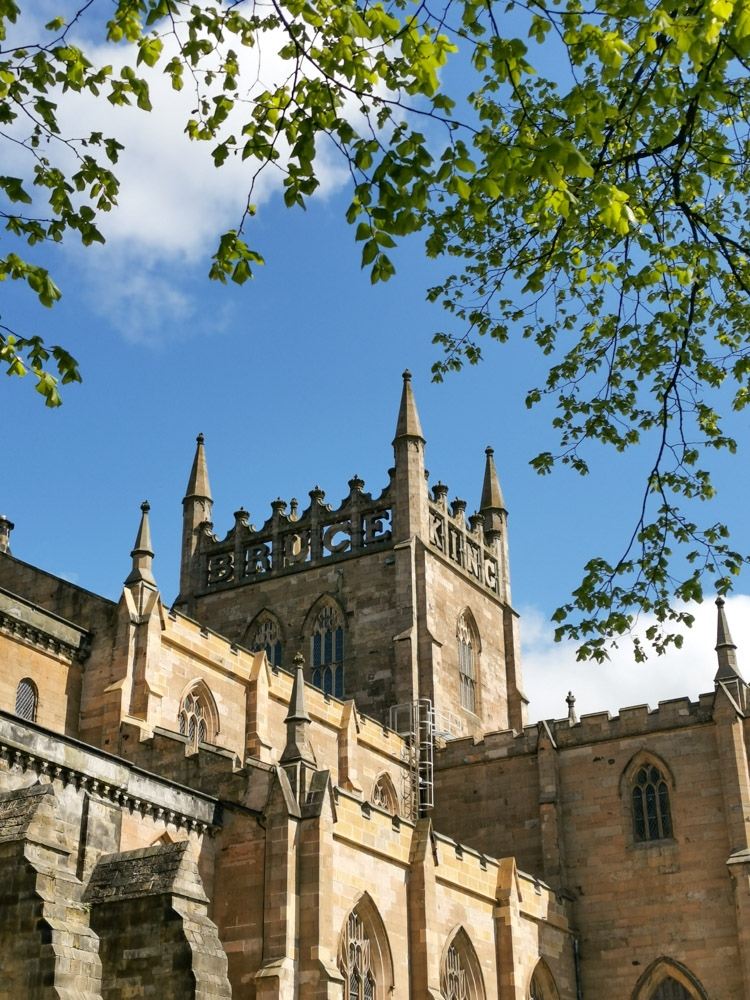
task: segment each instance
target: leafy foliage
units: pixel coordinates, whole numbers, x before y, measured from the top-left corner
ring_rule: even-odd
[[[96,219],[116,204],[118,141],[96,133],[78,139],[60,134],[57,103],[61,93],[101,95],[112,103],[151,108],[144,67],[161,67],[175,88],[195,92],[195,110],[185,127],[192,140],[208,142],[217,167],[233,156],[254,163],[245,215],[220,240],[209,271],[211,278],[243,284],[263,258],[247,238],[254,182],[262,169],[281,171],[286,205],[303,207],[318,185],[316,158],[322,140],[334,144],[349,167],[352,195],[347,215],[373,282],[388,280],[395,270],[388,253],[400,238],[424,230],[428,254],[456,259],[457,270],[428,294],[447,308],[459,330],[436,335],[445,352],[434,368],[435,379],[481,358],[481,339],[530,338],[550,360],[546,383],[528,391],[528,406],[552,398],[559,446],[534,458],[533,466],[544,475],[560,462],[586,475],[590,442],[653,450],[638,525],[619,560],[592,559],[580,587],[556,615],[558,634],[579,640],[581,656],[605,657],[607,640],[631,632],[638,611],[654,612],[657,624],[647,637],[659,650],[680,639],[677,628],[691,619],[678,603],[701,598],[706,573],[719,593],[727,592],[745,559],[730,547],[725,524],[700,524],[691,512],[715,493],[707,467],[712,451],[736,449],[719,413],[720,400],[741,411],[750,399],[750,229],[748,144],[750,0],[697,0],[684,8],[670,0],[512,0],[501,7],[488,0],[451,0],[437,9],[409,0],[288,0],[188,3],[183,0],[116,0],[107,7],[106,38],[134,54],[122,70],[93,66],[77,43],[84,19],[106,9],[96,0],[84,1],[69,22],[55,17],[35,45],[16,46],[19,7],[15,0],[0,0],[0,128],[4,140],[29,153],[29,176],[0,176],[0,207],[7,234],[33,246],[75,232],[85,245],[103,240]],[[48,405],[58,405],[57,382],[79,379],[77,364],[64,351],[0,330],[0,355],[11,375],[31,370]],[[10,252],[0,259],[0,278],[25,282],[47,307],[61,295],[46,270]],[[273,46],[287,71],[279,81],[247,77],[242,52]],[[448,94],[440,81],[451,56],[475,89]]]

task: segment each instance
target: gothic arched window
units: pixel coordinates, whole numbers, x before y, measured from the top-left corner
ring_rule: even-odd
[[[392,779],[387,773],[383,773],[378,777],[373,786],[371,797],[371,801],[374,805],[383,809],[394,815],[398,813],[398,800]]]
[[[535,968],[530,981],[528,996],[529,1000],[558,1000],[559,994],[550,970],[543,959],[540,959]]]
[[[195,748],[201,743],[212,742],[218,731],[218,716],[214,702],[209,690],[204,683],[200,682],[192,687],[183,697],[178,715],[179,733],[187,737],[188,744]]]
[[[30,678],[23,678],[19,683],[16,691],[15,706],[15,714],[28,721],[35,721],[38,701],[38,694],[36,686]]]
[[[662,772],[655,764],[647,762],[641,765],[635,773],[632,789],[632,802],[634,833],[635,841],[652,841],[669,838],[673,836],[668,784]]]
[[[476,661],[478,646],[475,629],[469,613],[464,612],[459,616],[457,632],[460,692],[460,701],[461,707],[473,713],[476,711]]]
[[[441,964],[440,983],[441,994],[444,1000],[484,1000],[485,992],[479,963],[474,949],[464,929],[460,927],[450,939],[447,947],[444,952]]]
[[[269,663],[274,667],[281,667],[282,645],[281,629],[278,622],[274,616],[267,613],[255,623],[255,627],[251,626],[249,630],[249,639],[247,643],[248,648],[254,652],[265,651]]]
[[[692,996],[684,986],[676,980],[668,976],[658,985],[656,989],[651,995],[651,1000],[693,1000]]]
[[[446,953],[441,981],[441,991],[445,1000],[468,1000],[467,983],[467,977],[459,954],[455,946],[451,945]]]
[[[357,913],[353,911],[347,919],[341,951],[341,970],[345,980],[345,1000],[375,1000],[376,991],[375,980],[371,967],[371,942]]]
[[[312,684],[327,694],[331,694],[342,699],[344,692],[344,637],[342,616],[335,606],[327,604],[315,616],[312,633]]]

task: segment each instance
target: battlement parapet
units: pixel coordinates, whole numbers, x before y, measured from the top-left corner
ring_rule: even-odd
[[[580,720],[572,725],[568,719],[548,720],[527,726],[521,733],[511,730],[485,734],[481,740],[466,738],[449,742],[435,754],[435,769],[448,768],[463,764],[478,763],[505,757],[513,757],[536,753],[539,736],[539,727],[544,723],[558,749],[563,749],[710,723],[713,717],[714,692],[700,694],[698,701],[694,702],[685,697],[660,701],[657,709],[651,709],[647,704],[625,707],[615,716],[602,712],[583,715]]]
[[[199,550],[201,587],[204,594],[226,587],[252,583],[266,577],[292,573],[323,563],[390,548],[392,544],[392,504],[390,483],[376,499],[364,491],[364,481],[355,475],[349,482],[349,493],[336,510],[324,502],[325,492],[316,486],[310,493],[310,506],[300,515],[296,499],[291,500],[289,513],[285,501],[278,499],[272,502],[272,516],[258,529],[249,522],[249,513],[242,508],[235,513],[235,524],[223,540],[212,534],[212,524],[206,520],[201,527]]]

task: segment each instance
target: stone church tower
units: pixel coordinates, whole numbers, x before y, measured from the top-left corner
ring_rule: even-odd
[[[302,651],[307,665],[307,681],[338,698],[353,698],[360,710],[384,723],[403,729],[414,702],[431,704],[437,729],[453,737],[524,726],[525,701],[521,688],[517,616],[511,607],[507,535],[507,517],[491,448],[487,449],[480,511],[468,517],[464,500],[447,501],[448,488],[439,482],[429,491],[425,468],[425,442],[407,370],[393,440],[394,464],[387,487],[375,499],[356,475],[349,482],[349,494],[335,510],[317,486],[310,492],[310,505],[301,513],[296,502],[273,501],[271,516],[259,529],[249,523],[249,513],[241,508],[223,540],[214,535],[210,518],[212,505],[203,438],[199,438],[184,505],[181,580],[176,608],[251,651],[265,649],[272,664],[290,669],[295,652]]]

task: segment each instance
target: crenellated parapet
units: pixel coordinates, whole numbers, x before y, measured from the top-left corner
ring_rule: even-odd
[[[259,529],[249,523],[249,513],[242,508],[236,512],[234,525],[223,540],[212,534],[213,525],[209,522],[201,524],[198,550],[200,590],[210,591],[230,585],[252,583],[266,577],[297,572],[331,561],[355,557],[392,547],[392,503],[389,486],[376,498],[365,492],[363,480],[355,475],[349,482],[349,494],[336,509],[325,503],[325,492],[316,486],[310,493],[310,505],[300,515],[296,499],[292,500],[287,511],[287,503],[279,498],[271,504],[272,514]]]
[[[435,767],[440,768],[537,753],[540,729],[543,725],[558,750],[570,749],[597,743],[662,733],[712,722],[715,692],[702,694],[695,703],[686,697],[661,701],[656,709],[652,709],[646,704],[622,708],[614,717],[607,711],[583,715],[577,723],[571,725],[569,719],[548,720],[527,726],[520,732],[509,730],[486,734],[481,740],[467,738],[451,741],[436,753]]]

